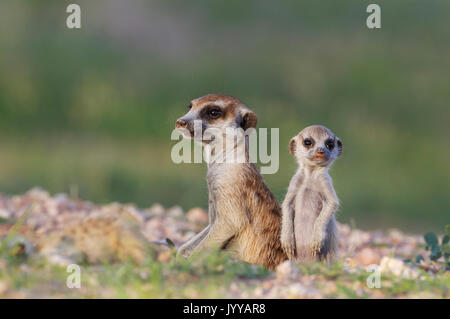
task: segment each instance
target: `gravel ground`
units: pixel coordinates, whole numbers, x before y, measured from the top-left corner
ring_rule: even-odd
[[[425,250],[425,242],[422,235],[409,235],[394,229],[383,231],[366,231],[354,229],[345,224],[339,224],[339,253],[337,266],[329,266],[317,263],[313,265],[299,265],[289,262],[282,263],[276,270],[263,277],[251,278],[234,277],[221,294],[225,297],[242,298],[332,298],[336,297],[373,298],[395,297],[420,298],[449,298],[449,271],[445,269],[443,259],[432,261],[428,258],[429,252]],[[100,206],[89,202],[73,199],[63,194],[52,196],[45,191],[35,188],[23,195],[8,197],[0,194],[0,238],[7,236],[13,229],[20,237],[22,253],[30,255],[46,255],[51,262],[62,264],[77,262],[75,252],[80,246],[75,243],[69,250],[66,245],[61,249],[61,242],[67,243],[67,237],[76,236],[66,229],[84,229],[83,236],[88,236],[97,248],[99,240],[105,241],[105,235],[97,235],[98,227],[93,221],[108,220],[122,236],[131,236],[136,244],[137,249],[169,238],[178,246],[199,231],[206,225],[208,218],[206,212],[200,208],[193,208],[185,213],[180,207],[165,208],[157,203],[146,209],[139,209],[133,205],[124,205],[116,203]],[[367,270],[368,265],[377,265],[381,275],[381,284],[385,289],[368,288],[367,279],[373,273]],[[126,250],[129,245],[120,247],[110,243],[101,244],[102,252],[107,251],[111,259],[119,260],[123,253],[115,250]],[[157,244],[156,257],[160,263],[169,263],[174,251]],[[425,290],[401,288],[395,293],[396,285],[419,285],[439,281],[438,288],[432,287]],[[5,279],[0,280],[0,294],[13,291]],[[208,297],[194,290],[189,297]],[[422,255],[424,260],[415,263],[417,255]],[[80,247],[81,253],[92,254],[88,249],[84,251]],[[140,259],[139,254],[126,255]]]

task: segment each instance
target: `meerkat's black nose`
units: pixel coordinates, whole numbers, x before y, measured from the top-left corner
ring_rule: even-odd
[[[176,128],[182,128],[186,127],[187,124],[185,120],[179,119],[176,122]]]

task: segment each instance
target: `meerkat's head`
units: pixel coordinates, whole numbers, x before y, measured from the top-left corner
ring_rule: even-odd
[[[304,163],[311,166],[318,166],[327,167],[331,165],[338,156],[342,153],[343,145],[340,139],[334,135],[334,133],[324,126],[314,125],[305,128],[297,135],[291,139],[289,146],[291,155],[294,155],[299,163]]]
[[[187,138],[192,138],[207,145],[213,139],[203,139],[203,133],[209,129],[213,129],[217,132],[225,133],[227,128],[241,128],[245,131],[249,128],[255,128],[257,123],[257,117],[247,106],[237,99],[231,96],[216,94],[211,94],[192,100],[189,104],[187,113],[176,121],[175,127],[183,131],[183,135]]]

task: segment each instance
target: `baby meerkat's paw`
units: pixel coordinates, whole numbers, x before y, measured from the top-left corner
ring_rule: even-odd
[[[312,256],[315,257],[320,254],[321,249],[323,241],[324,235],[323,231],[317,230],[315,230],[314,233],[313,239],[310,247]]]
[[[289,234],[282,234],[281,239],[280,238],[282,247],[286,254],[289,259],[292,260],[295,258],[295,241],[293,233],[292,232]]]
[[[321,241],[314,241],[311,246],[311,255],[314,257],[318,256],[320,254],[321,246]]]

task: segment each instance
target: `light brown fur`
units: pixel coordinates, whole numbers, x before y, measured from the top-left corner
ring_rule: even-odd
[[[279,238],[281,230],[281,209],[279,203],[267,187],[255,165],[247,161],[243,163],[222,163],[214,162],[209,163],[207,177],[209,196],[209,224],[205,229],[179,248],[178,254],[187,257],[193,252],[214,246],[226,249],[242,260],[254,264],[259,264],[272,269],[287,258],[281,246]],[[245,130],[256,127],[257,117],[243,103],[233,97],[222,95],[208,95],[192,101],[190,105],[190,111],[177,122],[176,126],[180,129],[187,129],[186,137],[193,137],[193,120],[202,120],[202,131],[212,127],[217,128],[222,134],[226,128],[241,128]],[[218,109],[221,115],[213,118],[205,112],[211,108]],[[210,145],[210,141],[200,140],[205,145]],[[218,135],[214,141],[221,139]]]

